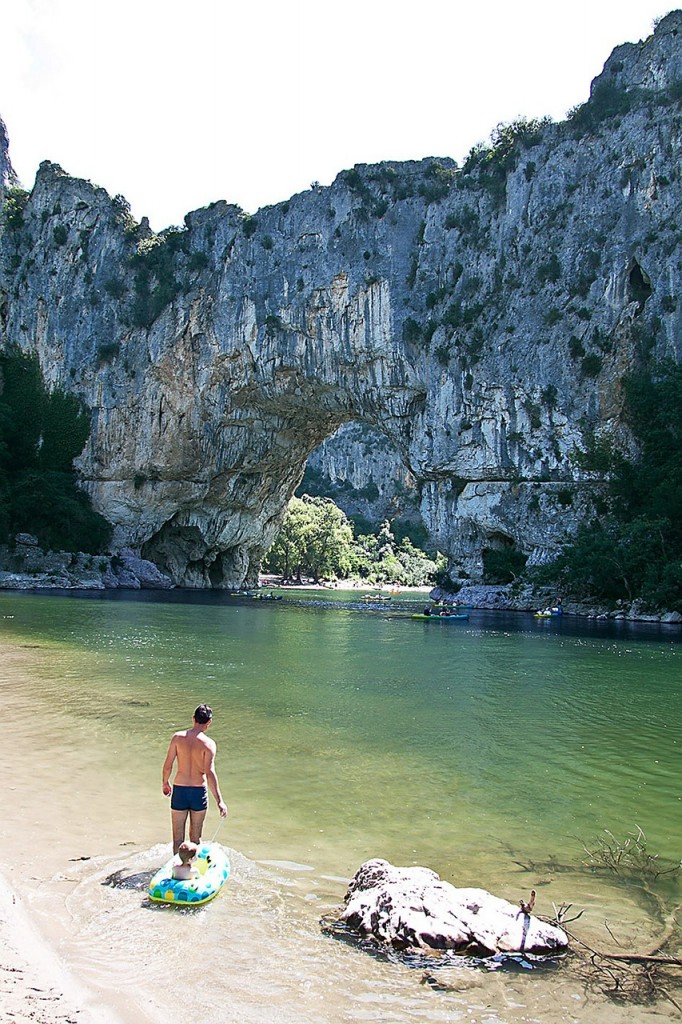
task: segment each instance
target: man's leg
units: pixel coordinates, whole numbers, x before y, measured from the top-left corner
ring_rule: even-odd
[[[179,810],[171,809],[172,828],[173,838],[173,854],[177,853],[181,844],[185,838],[185,830],[187,818],[189,812],[186,810]]]
[[[190,841],[199,845],[201,842],[201,836],[203,824],[207,812],[206,810],[196,811],[192,810],[189,812],[190,816],[190,822],[189,831]]]

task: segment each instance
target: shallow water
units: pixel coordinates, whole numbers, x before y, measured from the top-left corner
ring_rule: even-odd
[[[430,623],[412,620],[407,602],[363,610],[305,604],[300,596],[269,603],[179,593],[118,599],[0,594],[0,631],[5,651],[0,671],[9,736],[0,753],[9,799],[0,834],[23,836],[22,857],[12,872],[67,959],[126,1019],[180,1021],[188,985],[193,1005],[208,1020],[298,1021],[613,1020],[639,1018],[585,992],[567,971],[512,975],[462,971],[457,992],[441,993],[419,984],[420,972],[374,959],[321,933],[318,919],[341,901],[348,879],[368,857],[428,865],[456,885],[480,885],[515,902],[536,887],[540,914],[565,901],[585,909],[580,934],[603,947],[609,940],[604,921],[623,938],[645,943],[660,929],[637,888],[580,869],[586,852],[608,828],[622,841],[639,825],[660,857],[679,859],[682,848],[680,766],[682,719],[679,630],[623,630],[604,635],[592,625],[472,612],[468,622]],[[217,838],[232,850],[233,876],[221,898],[201,911],[186,913],[143,905],[144,880],[167,857],[168,807],[160,791],[160,769],[170,735],[202,700],[213,705],[218,770],[231,815]],[[210,839],[219,823],[212,806],[204,835]]]

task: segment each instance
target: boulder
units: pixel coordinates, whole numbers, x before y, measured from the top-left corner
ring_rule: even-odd
[[[38,541],[37,537],[29,533],[21,532],[16,534],[15,539],[15,544],[30,547],[38,547]]]
[[[169,589],[173,587],[173,582],[170,577],[161,572],[154,563],[142,558],[132,550],[124,547],[119,553],[119,560],[120,564],[117,573],[119,577],[119,586],[146,589]]]
[[[350,883],[340,921],[361,935],[401,950],[412,948],[461,951],[473,955],[490,956],[503,952],[550,953],[566,950],[569,938],[562,929],[542,921],[523,908],[478,888],[458,888],[442,880],[434,871],[421,867],[396,867],[381,859],[373,859],[363,864]]]

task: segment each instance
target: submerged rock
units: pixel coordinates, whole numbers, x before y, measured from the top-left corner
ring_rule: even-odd
[[[502,952],[550,953],[565,950],[568,945],[568,937],[562,929],[544,922],[517,906],[478,888],[457,888],[441,879],[434,871],[421,867],[396,867],[381,859],[372,859],[361,866],[350,883],[340,921],[359,933],[401,950],[411,947],[463,951],[477,955],[492,955]]]

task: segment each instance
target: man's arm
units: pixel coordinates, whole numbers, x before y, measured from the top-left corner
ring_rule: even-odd
[[[175,760],[177,756],[177,751],[176,736],[174,735],[171,739],[166,757],[163,765],[162,774],[162,791],[165,796],[170,796],[172,791],[169,780],[171,771]]]
[[[207,749],[207,766],[205,771],[208,788],[216,801],[221,817],[226,817],[228,813],[228,809],[221,795],[218,778],[215,769],[215,762],[216,748],[213,744]]]

